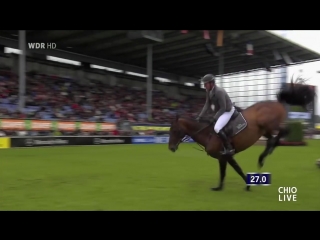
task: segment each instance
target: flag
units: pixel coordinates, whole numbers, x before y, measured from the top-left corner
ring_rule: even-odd
[[[223,34],[224,34],[223,30],[218,30],[217,33],[217,45],[218,47],[222,47],[223,45]]]
[[[208,39],[206,40],[210,39],[210,37],[209,30],[203,30],[203,35],[204,39]]]
[[[246,55],[253,55],[253,44],[249,43],[247,43],[246,47],[247,51]]]

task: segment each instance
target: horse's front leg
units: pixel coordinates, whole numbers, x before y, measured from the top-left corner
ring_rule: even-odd
[[[224,181],[226,174],[227,159],[225,157],[221,157],[218,159],[219,163],[220,175],[220,179],[218,187],[212,188],[211,189],[211,190],[216,191],[221,191],[223,189],[224,185]]]
[[[246,176],[241,168],[236,161],[232,156],[229,156],[228,158],[228,162],[241,177],[244,181],[246,184]],[[246,190],[248,191],[250,190],[250,186],[246,186]]]

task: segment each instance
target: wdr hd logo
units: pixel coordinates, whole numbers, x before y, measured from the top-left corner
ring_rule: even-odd
[[[296,187],[280,187],[278,188],[279,198],[279,202],[292,201],[297,201],[297,191],[298,191]]]
[[[56,49],[57,45],[56,47],[56,43],[28,43],[29,50],[30,49]]]

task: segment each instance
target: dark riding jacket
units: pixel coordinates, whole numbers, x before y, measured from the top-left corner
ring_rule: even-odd
[[[215,86],[210,92],[206,91],[206,101],[204,106],[200,114],[199,113],[199,118],[203,116],[203,115],[210,107],[213,104],[215,108],[216,113],[214,117],[214,121],[217,121],[218,119],[223,113],[231,111],[233,105],[231,100],[229,96],[226,91],[222,88]]]

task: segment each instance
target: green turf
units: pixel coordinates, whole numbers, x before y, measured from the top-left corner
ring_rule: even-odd
[[[209,188],[217,185],[219,176],[218,162],[193,148],[198,146],[191,144],[182,144],[175,154],[167,150],[167,145],[123,145],[84,147],[68,147],[9,149],[1,150],[0,171],[0,210],[320,210],[320,169],[315,166],[315,160],[320,157],[320,141],[309,141],[309,147],[279,147],[272,155],[267,158],[263,171],[272,173],[272,186],[253,186],[251,192],[244,191],[245,183],[228,165],[224,192],[211,192]],[[257,157],[264,147],[260,146],[255,146],[236,156],[237,161],[245,172],[257,171]],[[298,188],[297,202],[278,202],[278,186],[293,186]]]

